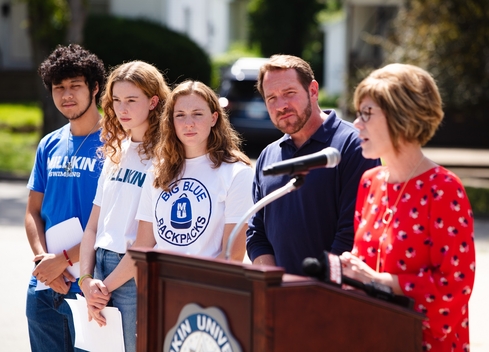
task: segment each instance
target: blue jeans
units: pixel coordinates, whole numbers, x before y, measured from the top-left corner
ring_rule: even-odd
[[[55,351],[64,352],[83,351],[83,350],[74,348],[75,338],[75,334],[73,320],[71,310],[64,298],[76,299],[76,292],[70,292],[66,295],[60,294],[50,289],[35,291],[35,285],[30,284],[28,290],[27,296],[26,313],[27,318],[31,351],[36,352],[50,352]]]
[[[113,291],[108,306],[117,307],[121,313],[125,348],[126,352],[136,352],[136,328],[137,306],[137,289],[134,278],[132,278],[123,285]],[[97,279],[104,280],[116,267],[122,259],[124,255],[104,249],[98,247],[96,254],[94,276]]]

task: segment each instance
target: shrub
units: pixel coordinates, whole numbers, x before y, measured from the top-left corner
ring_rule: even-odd
[[[141,19],[134,20],[105,15],[90,15],[87,19],[84,31],[84,47],[91,51],[101,58],[109,69],[124,62],[135,60],[141,60],[154,65],[165,74],[165,78],[170,85],[189,79],[198,80],[210,85],[211,69],[210,57],[198,45],[186,36],[155,23]]]
[[[489,188],[483,188],[465,187],[466,192],[471,204],[473,212],[476,217],[480,217],[489,218]]]

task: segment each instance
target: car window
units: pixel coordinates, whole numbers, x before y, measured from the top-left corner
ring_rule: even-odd
[[[259,93],[256,89],[255,84],[256,86],[256,81],[248,80],[241,81],[231,81],[230,84],[229,90],[226,96],[228,99],[233,101],[240,100],[253,100],[257,98],[261,99],[261,95]]]

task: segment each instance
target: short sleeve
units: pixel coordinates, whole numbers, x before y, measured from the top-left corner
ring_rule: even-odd
[[[251,167],[243,167],[236,175],[233,179],[226,198],[225,205],[225,223],[237,223],[248,210],[253,206],[252,193],[253,171]]]

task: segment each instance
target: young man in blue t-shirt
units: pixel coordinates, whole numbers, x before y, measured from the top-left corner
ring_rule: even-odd
[[[45,86],[50,92],[56,107],[68,121],[66,125],[48,134],[40,141],[37,151],[34,166],[27,186],[30,190],[25,217],[25,227],[28,240],[34,255],[35,266],[28,290],[26,311],[30,341],[32,351],[73,351],[75,338],[74,326],[70,308],[64,298],[76,298],[75,294],[81,292],[76,282],[76,278],[66,269],[79,261],[79,243],[69,248],[53,253],[47,246],[46,232],[52,227],[72,218],[78,218],[83,230],[88,221],[99,175],[102,168],[102,161],[97,154],[97,149],[101,145],[99,125],[101,117],[97,108],[97,103],[104,85],[105,70],[102,61],[96,56],[78,45],[70,45],[57,47],[41,65],[38,70]]]

